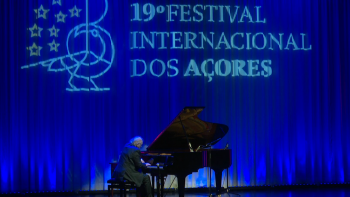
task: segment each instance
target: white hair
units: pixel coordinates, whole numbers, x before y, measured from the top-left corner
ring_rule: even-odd
[[[141,141],[143,141],[142,137],[138,136],[136,136],[130,140],[130,143],[135,146],[139,145],[140,143],[141,145]]]

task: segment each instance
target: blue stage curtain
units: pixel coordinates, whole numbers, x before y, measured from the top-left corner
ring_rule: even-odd
[[[229,133],[213,148],[223,148],[228,143],[232,151],[232,165],[229,170],[229,186],[251,186],[293,184],[342,183],[350,181],[350,124],[350,54],[349,50],[350,2],[339,0],[260,0],[256,1],[230,0],[213,1],[163,0],[138,0],[0,0],[0,38],[1,42],[0,89],[0,192],[76,191],[81,190],[105,190],[110,176],[110,162],[116,162],[123,146],[135,135],[141,135],[148,146],[185,106],[205,106],[205,110],[199,115],[202,120],[229,125]],[[233,69],[229,75],[220,74],[224,70],[215,71],[210,59],[214,62],[221,60],[243,60],[248,65],[250,60],[258,60],[260,76],[253,77],[238,73],[235,77]],[[219,8],[213,9],[215,22],[210,21],[209,9],[200,11],[205,15],[202,22],[192,21],[201,17],[192,10],[195,5],[231,6],[231,14],[239,7],[236,19],[232,24],[224,6],[224,22],[220,22]],[[186,187],[208,186],[208,169],[202,169],[187,178]],[[203,49],[193,48],[194,44],[185,42],[185,32],[191,32],[197,36],[196,45],[200,47],[200,32],[204,32],[208,39],[214,33],[215,42],[213,47],[205,40]],[[190,14],[182,17],[193,19],[190,23],[181,21],[181,7],[175,8],[177,15],[171,14],[175,21],[168,21],[167,9],[171,5],[191,5]],[[166,49],[162,49],[159,34],[151,47],[153,32],[183,32],[177,42],[164,34]],[[237,47],[244,45],[243,50],[227,49],[226,41],[219,42],[223,32],[227,37],[227,42],[232,48],[231,35],[239,32]],[[264,78],[260,63],[265,60],[271,60],[272,74]],[[256,34],[258,48],[264,45],[261,32],[268,38],[265,49],[260,50],[252,46],[252,36]],[[206,73],[213,69],[214,76],[210,79],[200,68],[205,59],[209,61]],[[277,39],[283,34],[282,50],[274,41],[270,43],[269,32]],[[155,6],[155,17],[146,22],[151,7],[142,7],[148,3]],[[146,72],[142,75],[143,64],[139,61],[135,69],[132,63],[136,60],[143,60],[146,64]],[[260,21],[266,18],[266,23],[258,23],[256,6],[260,6]],[[135,10],[137,3],[140,7],[140,21],[136,20]],[[292,34],[299,51],[288,38]],[[133,32],[137,32],[136,45],[133,41]],[[166,63],[171,60],[170,64],[178,69],[170,69]],[[167,66],[164,74],[160,60]],[[247,8],[255,22],[250,22]],[[193,68],[194,63],[199,67],[198,74]],[[178,46],[182,49],[172,49],[168,46]],[[169,187],[173,177],[166,180]],[[244,40],[250,35],[249,44]],[[155,64],[152,70],[150,65],[153,60]],[[222,173],[226,180],[228,174]],[[310,50],[301,50],[311,46]]]

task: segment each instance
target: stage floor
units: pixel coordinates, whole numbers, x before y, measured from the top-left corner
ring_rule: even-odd
[[[316,188],[310,189],[304,188],[306,189],[293,189],[289,190],[287,189],[279,190],[281,189],[267,190],[262,190],[252,191],[246,190],[234,191],[242,197],[350,197],[350,188]],[[199,193],[187,192],[184,197],[208,197],[210,193]],[[94,195],[68,195],[74,197],[107,197],[107,194],[96,194]],[[178,194],[175,192],[166,193],[165,197],[178,197]],[[238,195],[230,194],[222,194],[222,197],[238,197]],[[127,194],[127,197],[136,197],[136,193]],[[57,197],[67,197],[67,195],[60,196],[58,195],[51,195]],[[114,197],[119,197],[119,194],[114,194]]]

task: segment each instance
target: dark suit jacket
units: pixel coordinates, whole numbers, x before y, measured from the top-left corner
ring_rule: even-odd
[[[123,149],[123,150],[116,168],[113,174],[113,178],[119,179],[121,181],[124,179],[131,181],[135,183],[137,187],[140,187],[142,183],[143,178],[144,174],[139,170],[146,169],[147,169],[146,165],[141,162],[141,153],[139,149],[131,144],[127,144]]]

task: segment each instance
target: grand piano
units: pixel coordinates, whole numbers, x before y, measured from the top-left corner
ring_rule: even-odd
[[[226,148],[224,149],[211,149],[211,146],[215,144],[223,138],[228,131],[228,126],[221,124],[206,122],[198,118],[198,115],[203,111],[204,107],[185,107],[175,118],[156,138],[148,147],[146,152],[142,152],[142,158],[152,164],[149,168],[148,173],[156,174],[161,182],[160,188],[164,188],[164,181],[163,177],[169,175],[176,175],[178,182],[178,191],[180,197],[184,197],[185,180],[186,176],[198,171],[200,168],[209,167],[215,171],[216,189],[216,194],[219,195],[221,190],[221,181],[222,171],[230,167],[231,165],[231,150]],[[160,195],[163,196],[163,191]]]

